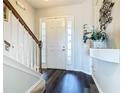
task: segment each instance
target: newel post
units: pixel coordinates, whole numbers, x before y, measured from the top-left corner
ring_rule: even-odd
[[[42,41],[39,41],[39,72],[42,73]]]

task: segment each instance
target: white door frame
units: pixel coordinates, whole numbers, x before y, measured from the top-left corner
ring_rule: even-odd
[[[39,35],[39,39],[42,40],[42,27],[41,29],[42,25],[41,27],[43,21],[49,19],[62,18],[68,19],[71,18],[72,20],[72,40],[71,45],[72,47],[71,52],[72,50],[71,59],[72,60],[71,63],[73,64],[69,65],[66,64],[66,70],[73,70],[74,68],[73,69],[74,65],[73,67],[74,63],[74,59],[75,61],[74,56],[74,37],[75,25],[73,24],[75,24],[74,20],[74,16],[55,16],[53,17],[41,17],[40,20],[39,30],[40,34]],[[47,68],[47,55],[46,57],[46,63],[42,63],[43,68]],[[67,54],[66,56],[66,63],[67,61]],[[65,29],[67,30],[67,28]],[[66,32],[67,35],[67,31]],[[65,40],[67,41],[67,39]],[[67,46],[67,42],[66,43]],[[66,23],[67,25],[67,22]],[[46,39],[47,39],[47,38],[46,37]],[[66,53],[67,53],[67,52],[66,51]]]

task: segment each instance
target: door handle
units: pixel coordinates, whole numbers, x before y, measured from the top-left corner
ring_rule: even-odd
[[[66,49],[64,45],[62,48],[62,51],[65,51]]]
[[[65,51],[67,49],[62,49],[62,51]]]

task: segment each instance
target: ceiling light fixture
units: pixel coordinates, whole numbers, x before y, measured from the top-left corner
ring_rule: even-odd
[[[47,2],[49,1],[47,0],[43,0]]]

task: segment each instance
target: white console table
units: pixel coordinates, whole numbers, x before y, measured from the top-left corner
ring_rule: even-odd
[[[120,49],[90,49],[90,55],[92,66],[92,76],[97,86],[100,93],[120,93],[120,89],[119,91],[120,87]]]

